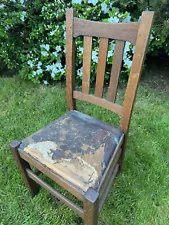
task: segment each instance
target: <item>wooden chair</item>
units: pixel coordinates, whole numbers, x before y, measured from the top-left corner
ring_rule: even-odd
[[[74,9],[68,9],[66,13],[66,81],[67,97],[69,112],[29,137],[21,141],[14,140],[10,145],[15,159],[22,174],[26,184],[33,195],[37,193],[40,185],[47,190],[58,199],[74,210],[79,216],[83,218],[86,225],[96,225],[98,222],[98,216],[109,190],[118,171],[122,169],[126,143],[136,93],[151,29],[154,13],[149,11],[143,12],[141,22],[124,23],[115,24],[89,21],[76,18]],[[122,106],[115,103],[118,80],[122,61],[124,47],[126,40],[136,46],[124,101]],[[112,111],[121,117],[120,123],[120,127],[114,127],[82,113],[76,110],[76,99],[78,99],[92,103]],[[79,36],[84,36],[83,76],[82,83],[82,92],[75,90],[75,38]],[[92,37],[100,37],[98,64],[95,89],[95,95],[89,94],[90,82],[90,71],[92,44]],[[116,44],[108,92],[107,99],[102,98],[105,68],[106,64],[108,44],[109,39],[114,39]],[[43,173],[83,202],[83,209],[55,190],[45,182],[37,175]],[[31,169],[30,165],[38,169],[35,172]]]

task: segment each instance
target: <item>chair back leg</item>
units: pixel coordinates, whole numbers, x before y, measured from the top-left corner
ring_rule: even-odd
[[[89,188],[85,195],[84,208],[84,224],[87,225],[97,225],[98,223],[99,207],[99,193],[95,190],[91,188]]]
[[[27,169],[31,169],[29,163],[25,161],[25,160],[20,157],[18,150],[18,148],[21,143],[20,141],[16,140],[10,143],[10,147],[12,151],[14,158],[21,173],[24,179],[26,185],[33,196],[39,192],[39,185],[30,178],[29,178],[27,173],[26,170]]]
[[[123,171],[124,161],[126,146],[126,144],[127,142],[125,137],[122,145],[121,148],[122,149],[121,154],[119,158],[118,164],[119,166],[119,171],[117,172],[121,173]]]

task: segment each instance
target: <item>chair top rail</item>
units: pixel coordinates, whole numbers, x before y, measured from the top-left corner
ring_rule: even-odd
[[[140,22],[123,23],[119,23],[117,24],[100,22],[87,20],[81,19],[74,17],[73,22],[74,27],[73,32],[73,37],[84,36],[91,36],[95,37],[112,39],[126,41],[128,41],[134,45],[136,44],[136,40],[140,23]]]

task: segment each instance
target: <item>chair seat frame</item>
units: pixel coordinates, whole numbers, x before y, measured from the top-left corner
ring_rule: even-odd
[[[98,215],[102,208],[105,200],[115,178],[119,170],[118,161],[122,151],[121,147],[124,139],[124,135],[123,134],[112,156],[104,174],[99,186],[96,190],[92,188],[90,188],[85,192],[78,188],[55,173],[32,157],[24,151],[19,149],[21,142],[17,140],[13,141],[10,145],[14,158],[16,161],[24,180],[30,191],[33,196],[37,194],[39,190],[39,186],[41,186],[47,190],[51,194],[77,213],[82,219],[86,219],[85,224],[90,225],[97,224],[98,219]],[[37,175],[41,174],[41,173],[45,175],[62,187],[73,195],[78,199],[83,202],[83,209],[76,204],[58,192],[44,181]],[[31,165],[38,169],[34,173],[30,166]]]

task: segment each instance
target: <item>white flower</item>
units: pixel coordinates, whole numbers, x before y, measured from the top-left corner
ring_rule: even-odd
[[[97,63],[98,61],[98,53],[96,51],[92,51],[92,61]]]
[[[52,37],[55,33],[55,31],[56,33],[59,27],[58,25],[54,27],[57,29],[51,31],[50,34]]]
[[[20,3],[23,7],[24,5],[24,0],[20,0]]]
[[[47,65],[46,67],[46,71],[50,71],[51,69],[51,65]]]
[[[5,5],[4,4],[0,4],[0,9],[4,8]]]
[[[133,46],[132,51],[133,55],[135,51],[135,46]]]
[[[58,62],[56,63],[55,64],[58,69],[60,69],[62,68],[62,64],[60,62]]]
[[[42,44],[39,46],[47,51],[49,51],[50,47],[49,44]]]
[[[112,1],[108,4],[110,4],[110,8],[112,8],[113,2],[115,1]]]
[[[66,25],[64,24],[63,23],[62,27],[65,31],[66,28]]]
[[[109,58],[109,57],[113,56],[113,51],[108,51],[107,57]]]
[[[115,45],[113,41],[112,40],[110,44],[110,48],[113,52],[115,48]]]
[[[72,4],[81,4],[82,0],[72,0]]]
[[[43,73],[42,69],[38,69],[36,72],[37,75],[38,73],[38,75]]]
[[[44,12],[46,8],[44,5],[41,10],[41,12]]]
[[[57,51],[53,52],[53,55],[57,57],[58,55]]]
[[[52,71],[51,76],[53,78],[55,78],[56,73]]]
[[[27,64],[31,67],[33,67],[34,66],[33,61],[29,60],[28,60]]]
[[[130,51],[130,45],[132,45],[128,42],[126,42],[124,50],[123,61],[124,61],[124,65],[128,67],[129,68],[131,68],[132,62],[128,57],[127,53]],[[135,49],[135,47],[133,47],[132,50],[133,52]]]
[[[124,50],[123,60],[127,58],[127,54],[130,49],[130,43],[128,42],[126,42]]]
[[[50,35],[53,36],[57,30],[54,30],[50,32]]]
[[[58,44],[55,49],[57,53],[58,52],[61,51],[61,48]]]
[[[127,57],[127,51],[126,53],[124,52],[123,56],[123,60],[125,60]]]
[[[132,62],[130,59],[126,58],[124,61],[124,64],[129,68],[131,68]]]
[[[83,72],[82,68],[81,68],[77,70],[77,74],[80,78],[82,76],[82,72]]]
[[[25,21],[26,12],[24,11],[23,10],[20,17],[21,21],[25,22],[23,21]]]
[[[112,17],[108,19],[108,22],[117,23],[119,22],[119,19],[115,16],[116,17]]]
[[[51,76],[53,79],[58,72],[64,73],[64,68],[63,70],[62,65],[59,61],[57,62],[54,64],[54,63],[51,65],[46,66],[46,70],[49,71],[51,71]]]
[[[9,28],[9,25],[6,25],[5,28],[5,30],[9,30],[10,26]]]
[[[150,38],[151,41],[152,39],[153,41],[154,37],[151,33]]]
[[[97,4],[98,0],[88,0],[88,3],[95,5]]]
[[[131,16],[129,14],[128,17],[123,19],[123,21],[121,22],[125,23],[129,23],[131,20]]]
[[[65,68],[64,70],[63,68],[58,71],[63,75],[65,72]]]
[[[104,13],[108,13],[109,10],[106,3],[103,2],[101,5],[101,9]]]
[[[39,61],[37,65],[37,67],[39,70],[42,65],[42,62]]]
[[[49,55],[48,52],[42,51],[41,54],[43,56],[48,56]]]
[[[46,85],[48,85],[49,84],[47,80],[43,80],[43,84]]]
[[[35,77],[36,75],[36,71],[33,71],[33,72],[32,76]]]
[[[79,52],[83,53],[84,49],[83,47],[78,47]]]
[[[55,64],[54,63],[51,65],[46,66],[47,70],[47,71],[51,71],[51,75],[53,79],[54,78],[57,72],[57,69]]]

